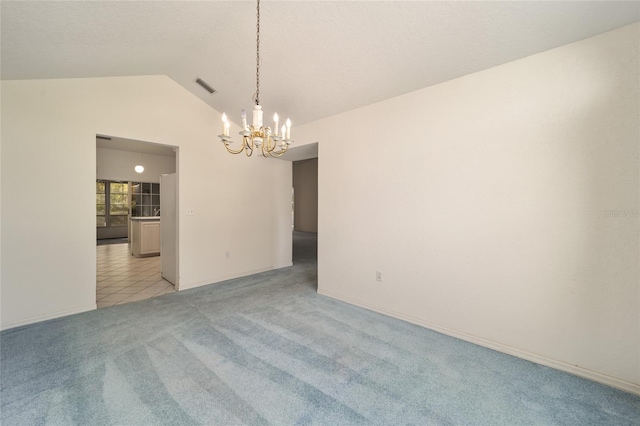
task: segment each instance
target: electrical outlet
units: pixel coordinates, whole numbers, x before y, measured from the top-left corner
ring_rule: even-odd
[[[376,279],[378,282],[382,282],[383,280],[383,275],[381,271],[376,271]]]
[[[232,256],[231,255],[230,251],[226,251],[226,255],[225,253],[226,259],[228,259]]]
[[[186,212],[187,215],[194,215],[195,213],[194,209],[187,209]]]

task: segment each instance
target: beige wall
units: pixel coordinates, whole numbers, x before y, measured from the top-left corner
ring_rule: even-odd
[[[640,393],[639,158],[639,28],[637,24],[296,128],[296,141],[321,142],[323,158],[319,165],[319,292],[513,354]],[[382,271],[384,282],[376,282],[376,271]]]
[[[221,115],[165,76],[10,81],[1,81],[2,198],[1,323],[3,329],[95,308],[96,247],[95,232],[96,133],[179,147],[178,164],[179,289],[185,289],[291,264],[291,163],[284,161],[258,161],[228,154],[217,138]],[[256,210],[273,220],[256,220]],[[192,209],[195,214],[187,216],[186,209]],[[270,182],[265,187],[255,182]]]
[[[318,207],[318,158],[299,161],[293,163],[293,182],[295,202],[294,205],[294,230],[299,231],[317,233]]]

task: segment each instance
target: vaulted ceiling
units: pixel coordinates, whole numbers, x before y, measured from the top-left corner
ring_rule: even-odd
[[[617,28],[640,20],[640,2],[624,2],[406,1],[282,1],[262,0],[261,5],[261,72],[260,98],[268,117],[275,110],[298,125],[501,64]],[[255,1],[8,1],[0,2],[1,79],[69,78],[163,74],[168,76],[218,111],[226,111],[236,122],[241,108],[251,109],[255,85]],[[200,76],[218,91],[212,96],[194,82]]]

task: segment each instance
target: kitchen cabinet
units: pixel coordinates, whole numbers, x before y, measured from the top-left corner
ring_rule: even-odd
[[[156,256],[160,255],[160,217],[131,217],[131,251],[134,256],[139,257]]]

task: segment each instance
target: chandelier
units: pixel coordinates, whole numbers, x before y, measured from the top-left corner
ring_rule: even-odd
[[[230,125],[225,112],[222,116],[223,130],[222,135],[218,135],[228,152],[232,154],[239,154],[243,152],[249,157],[253,154],[254,149],[259,149],[264,157],[280,157],[287,151],[292,142],[290,135],[291,133],[291,122],[288,118],[279,130],[279,118],[277,113],[274,114],[274,130],[272,131],[271,127],[264,126],[263,119],[263,113],[259,98],[260,58],[260,0],[257,0],[256,50],[256,91],[252,99],[255,103],[253,114],[253,121],[251,126],[247,126],[247,119],[245,110],[241,110],[242,130],[238,133],[242,138],[241,146],[237,149],[234,149],[230,146],[233,142],[229,134]]]

